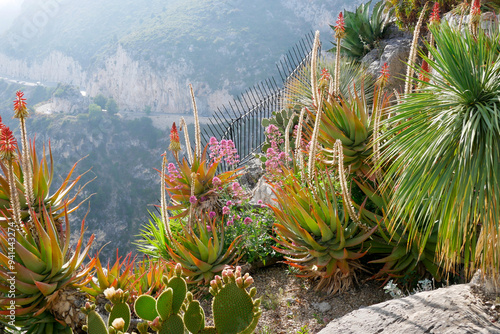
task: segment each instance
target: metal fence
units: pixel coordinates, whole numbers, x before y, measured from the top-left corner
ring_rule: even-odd
[[[310,61],[314,39],[314,35],[311,31],[279,60],[277,67],[280,78],[278,83],[274,76],[247,90],[227,105],[223,106],[213,113],[211,121],[211,126],[202,133],[202,140],[206,145],[212,136],[220,139],[233,140],[240,156],[240,166],[252,158],[255,153],[259,152],[265,140],[264,129],[261,124],[262,119],[272,117],[272,112],[283,109],[283,98],[285,94],[285,87],[287,82],[302,66]],[[221,164],[222,170],[228,170],[228,166]]]

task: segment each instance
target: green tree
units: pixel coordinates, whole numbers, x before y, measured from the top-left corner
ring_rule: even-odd
[[[150,115],[152,111],[152,110],[151,106],[147,105],[144,110],[144,112],[148,115]]]
[[[95,104],[90,104],[89,107],[89,119],[93,120],[97,120],[101,118],[103,114],[102,108],[99,105]]]
[[[105,109],[106,108],[106,104],[108,100],[104,95],[100,94],[99,94],[93,98],[94,103],[101,107],[101,109]]]
[[[497,31],[492,38],[481,31],[474,37],[467,29],[460,34],[445,24],[431,28],[437,47],[427,46],[434,60],[421,53],[422,58],[430,65],[431,71],[423,74],[430,80],[419,80],[421,88],[415,93],[407,95],[392,111],[395,116],[386,121],[387,132],[380,138],[383,145],[381,155],[386,180],[394,180],[397,188],[390,207],[396,214],[392,226],[401,226],[401,221],[407,221],[407,225],[403,227],[413,241],[423,246],[435,225],[438,225],[438,257],[448,270],[463,262],[467,274],[471,275],[478,266],[487,274],[497,277],[500,264],[500,185],[500,60],[498,48],[500,36]],[[418,239],[419,231],[424,231],[424,237]]]
[[[105,106],[105,108],[109,114],[113,114],[113,115],[117,113],[118,111],[118,107],[117,103],[113,98],[109,98]]]

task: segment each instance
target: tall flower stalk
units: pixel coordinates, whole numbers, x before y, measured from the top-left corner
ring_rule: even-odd
[[[317,81],[317,69],[318,53],[320,46],[320,35],[319,31],[316,31],[313,46],[311,57],[311,85],[312,95],[313,105],[318,106],[320,102],[319,101],[319,96]]]
[[[32,179],[33,181],[33,174],[31,166],[30,157],[30,149],[28,143],[26,125],[25,119],[29,116],[23,92],[19,91],[16,94],[16,100],[14,100],[14,118],[18,118],[20,122],[21,139],[22,147],[21,160],[21,164],[23,171],[24,177],[23,184],[24,182],[26,200],[29,205],[33,204],[34,197],[33,186]]]
[[[341,140],[336,140],[334,147],[334,152],[336,152],[337,160],[338,164],[338,168],[339,180],[344,200],[344,204],[352,220],[357,226],[366,231],[370,230],[369,226],[361,222],[360,215],[356,213],[353,205],[349,188],[347,182],[346,173],[344,167],[343,146]]]
[[[415,64],[417,57],[418,40],[420,35],[420,31],[422,26],[424,17],[426,13],[428,5],[427,1],[422,10],[415,28],[411,47],[408,60],[406,79],[405,86],[405,97],[412,92],[413,80],[414,71],[413,64]]]
[[[193,162],[193,154],[190,141],[188,129],[185,119],[182,116],[180,123],[180,131],[182,131],[184,132],[184,136],[187,154],[188,155],[189,163],[192,164]]]
[[[313,177],[316,160],[317,147],[318,143],[319,130],[321,122],[322,112],[322,104],[321,102],[323,98],[323,94],[321,91],[319,98],[319,103],[317,106],[317,110],[314,129],[311,138],[309,155],[308,168],[308,176],[309,184],[313,185],[312,184]]]
[[[301,172],[301,177],[303,181],[305,179],[304,162],[304,155],[302,149],[302,133],[304,118],[306,110],[306,109],[307,108],[303,107],[300,114],[298,124],[297,131],[297,135],[295,145],[296,150],[295,153],[295,158],[297,163],[298,161],[299,168]]]
[[[165,227],[166,233],[170,240],[172,239],[172,234],[170,228],[168,213],[167,209],[166,190],[165,184],[166,172],[168,162],[166,156],[166,151],[163,155],[162,163],[161,176],[161,181],[160,179],[161,187],[161,215],[162,221]]]
[[[335,67],[335,71],[333,87],[333,94],[337,97],[340,93],[340,59],[341,43],[342,39],[346,36],[345,27],[345,20],[342,12],[340,12],[334,28],[335,30],[335,36],[337,40],[336,56]]]
[[[198,111],[197,107],[194,93],[193,88],[191,84],[189,84],[190,92],[192,100],[193,110],[194,114],[195,130],[195,142],[196,144],[195,149],[195,153],[197,157],[201,157],[201,136],[199,118]]]
[[[440,16],[439,3],[435,2],[430,18],[428,26],[430,27],[439,25],[440,21]],[[429,44],[430,46],[434,46],[434,38],[433,34],[429,31]],[[432,60],[432,56],[430,52],[428,54],[428,58]]]
[[[10,201],[14,225],[16,230],[21,233],[23,232],[22,225],[20,205],[16,183],[13,164],[17,154],[18,147],[17,142],[10,129],[10,128],[0,123],[0,160],[7,166],[7,178],[9,186],[10,196]]]
[[[481,14],[481,10],[480,5],[481,7],[481,1],[479,0],[473,0],[471,7],[470,13],[469,28],[470,31],[473,36],[477,37],[479,23],[480,23]]]

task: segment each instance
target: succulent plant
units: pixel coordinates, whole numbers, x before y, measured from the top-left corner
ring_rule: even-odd
[[[17,306],[16,311],[15,325],[31,333],[51,333],[56,328],[77,326],[78,319],[67,318],[67,314],[62,315],[57,312],[57,304],[66,294],[75,292],[71,285],[84,284],[89,281],[89,274],[94,264],[94,260],[82,267],[83,261],[94,238],[93,234],[87,245],[83,249],[83,237],[84,227],[83,223],[75,249],[70,249],[70,226],[66,212],[65,217],[65,237],[63,242],[57,232],[57,224],[48,210],[42,207],[41,216],[32,213],[31,217],[39,238],[39,243],[35,242],[27,227],[23,224],[24,233],[16,233],[15,242],[12,242],[13,236],[9,229],[0,228],[0,234],[0,293],[2,297],[0,307],[1,322],[8,323],[10,311],[8,308],[13,300]],[[9,298],[9,273],[14,271],[18,273],[15,278],[15,298]],[[14,247],[12,257],[9,251]]]
[[[419,245],[415,242],[411,242],[405,229],[405,223],[396,229],[388,229],[387,225],[392,218],[389,208],[390,194],[389,187],[378,187],[378,191],[368,182],[363,182],[355,180],[359,187],[376,206],[378,209],[376,213],[370,211],[359,205],[358,207],[361,213],[361,219],[371,224],[377,224],[378,228],[368,243],[370,247],[368,251],[371,254],[384,255],[384,257],[370,262],[383,264],[383,267],[372,277],[376,279],[383,280],[384,284],[390,279],[400,281],[404,280],[411,284],[411,277],[413,272],[416,273],[415,277],[421,278],[427,273],[431,274],[436,281],[441,281],[443,269],[435,259],[438,236],[438,226],[436,224],[426,242]],[[424,233],[419,236],[414,236],[418,240],[422,240]]]
[[[195,215],[204,213],[215,212],[221,215],[221,207],[218,202],[219,192],[219,187],[223,187],[236,179],[238,173],[241,169],[228,171],[220,174],[216,174],[217,168],[220,162],[214,161],[210,161],[207,157],[207,144],[201,156],[195,155],[191,164],[184,158],[177,168],[174,164],[169,164],[169,174],[165,176],[166,189],[170,195],[173,203],[168,209],[181,211],[174,218],[188,216],[191,207]],[[215,179],[218,183],[214,185],[215,176],[218,179]]]
[[[372,167],[371,157],[372,153],[373,132],[375,121],[375,117],[384,117],[385,115],[380,116],[381,111],[385,111],[389,104],[389,98],[378,91],[383,89],[376,85],[373,101],[371,107],[364,89],[361,89],[360,93],[353,93],[348,99],[341,97],[328,101],[324,101],[324,105],[323,110],[318,141],[323,146],[323,150],[328,159],[333,158],[334,151],[333,144],[337,139],[342,142],[345,166],[350,168],[353,173],[359,171],[365,175],[370,175]]]
[[[247,274],[242,277],[241,268],[237,267],[235,272],[226,268],[222,273],[222,277],[218,276],[211,282],[210,293],[214,296],[212,306],[214,326],[206,326],[204,312],[199,303],[187,289],[186,281],[181,277],[182,269],[180,263],[173,269],[174,275],[170,278],[164,277],[166,288],[158,298],[154,298],[148,295],[143,295],[138,298],[134,306],[135,312],[141,319],[146,320],[151,328],[159,333],[184,334],[186,330],[194,334],[211,333],[215,334],[252,333],[255,329],[261,314],[260,307],[260,300],[252,300],[256,293],[255,287],[249,291],[245,290],[253,283],[253,279]],[[146,333],[146,326],[140,326],[142,333]]]
[[[375,4],[371,16],[369,14],[372,1],[359,5],[354,12],[345,11],[345,36],[342,41],[341,48],[341,53],[345,55],[356,59],[360,59],[371,50],[376,47],[376,43],[381,39],[390,22],[392,11],[385,11],[384,4],[383,0]],[[332,30],[335,27],[331,26]],[[334,49],[328,51],[336,50]]]
[[[87,317],[87,325],[84,325],[82,329],[90,334],[123,334],[129,329],[131,318],[131,311],[127,301],[129,298],[129,292],[124,292],[120,289],[116,290],[113,287],[106,290],[106,297],[110,300],[112,304],[106,304],[106,311],[109,312],[108,322],[106,324],[100,315],[96,310],[96,306],[87,302],[85,306],[81,310]]]
[[[316,289],[332,293],[345,290],[351,286],[355,277],[355,270],[361,268],[358,259],[364,256],[367,248],[363,243],[375,232],[376,226],[367,231],[361,230],[355,223],[350,220],[344,205],[344,209],[339,209],[337,196],[330,177],[320,173],[321,179],[317,177],[314,184],[310,184],[308,188],[304,188],[291,172],[287,171],[289,175],[287,182],[281,185],[274,185],[274,191],[277,196],[277,206],[271,207],[279,223],[273,224],[277,236],[276,240],[281,247],[273,247],[279,252],[285,255],[286,263],[301,270],[298,276],[317,278],[321,279]]]
[[[201,215],[194,226],[182,225],[183,232],[176,237],[171,239],[172,247],[167,245],[171,259],[170,265],[172,266],[176,263],[181,263],[184,273],[188,278],[190,282],[209,283],[215,275],[221,272],[225,266],[231,264],[235,259],[238,246],[241,241],[241,235],[234,239],[225,252],[224,235],[225,235],[223,222],[216,218],[211,219],[206,215]]]

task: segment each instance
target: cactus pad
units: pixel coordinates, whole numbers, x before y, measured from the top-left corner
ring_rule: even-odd
[[[158,314],[156,310],[156,300],[152,297],[148,295],[141,295],[136,301],[134,305],[134,308],[137,315],[141,318],[145,320],[152,321],[158,316]]]
[[[158,298],[156,302],[156,308],[158,313],[162,320],[164,320],[168,318],[172,313],[172,304],[173,296],[174,292],[173,292],[172,288],[167,288]]]
[[[124,303],[118,303],[113,306],[109,318],[108,322],[108,326],[111,326],[113,321],[116,319],[121,318],[125,321],[124,330],[125,331],[127,331],[129,327],[130,323],[131,313],[128,304]]]
[[[184,323],[182,319],[179,315],[175,314],[173,314],[165,321],[163,323],[161,328],[158,332],[158,334],[184,334]]]
[[[190,303],[186,310],[184,314],[184,322],[187,329],[192,333],[197,333],[201,331],[201,330],[205,328],[205,315],[203,310],[200,305],[200,304],[196,299]]]
[[[186,297],[187,289],[187,285],[184,279],[183,279],[179,277],[172,277],[168,282],[168,287],[172,289],[173,291],[172,309],[172,313],[178,313]]]
[[[94,310],[91,310],[87,315],[87,319],[88,333],[91,334],[103,334],[108,333],[107,327],[106,326],[103,320],[99,314]]]

